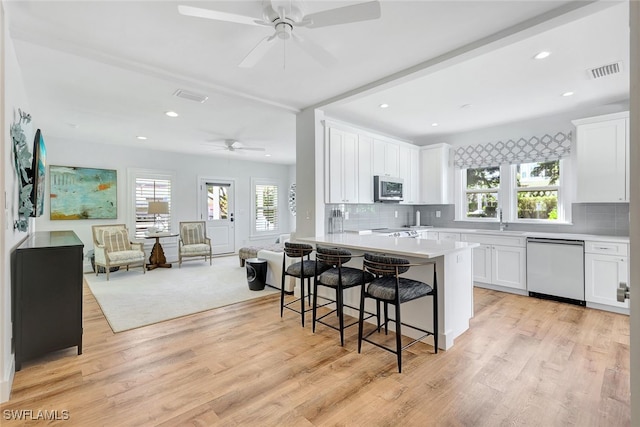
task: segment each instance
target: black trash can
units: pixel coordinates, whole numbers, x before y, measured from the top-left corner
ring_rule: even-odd
[[[255,291],[264,289],[266,284],[267,264],[267,260],[259,258],[250,258],[245,260],[246,268],[247,278],[249,289]]]

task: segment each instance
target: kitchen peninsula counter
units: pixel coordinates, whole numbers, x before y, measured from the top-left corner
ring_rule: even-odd
[[[366,252],[382,253],[407,258],[412,263],[434,262],[433,264],[412,267],[404,276],[432,284],[434,264],[436,269],[438,284],[439,347],[446,350],[452,347],[455,339],[469,328],[469,320],[473,315],[473,275],[472,248],[477,247],[478,243],[447,241],[443,241],[375,235],[359,235],[352,232],[311,237],[297,237],[296,241],[311,243],[322,246],[346,248],[356,255],[361,255]],[[422,299],[402,304],[403,322],[431,330],[432,326],[431,302]],[[352,289],[345,290],[345,303],[355,307],[359,305],[360,289]],[[352,259],[348,265],[357,268],[362,268],[362,257],[358,257]],[[408,328],[403,328],[403,334],[413,337],[422,335]],[[372,301],[367,301],[366,311],[374,312],[375,306]],[[357,316],[357,311],[345,310],[348,315]],[[433,345],[432,337],[427,337],[424,341]],[[334,295],[324,295],[334,299]]]

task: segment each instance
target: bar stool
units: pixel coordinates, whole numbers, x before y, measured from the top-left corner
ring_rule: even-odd
[[[362,342],[365,341],[397,355],[398,370],[401,374],[402,364],[402,351],[429,335],[433,335],[435,353],[438,353],[438,315],[437,292],[437,280],[434,262],[412,264],[406,259],[377,254],[365,253],[363,263],[363,274],[368,272],[375,276],[367,286],[363,282],[360,303],[360,309],[358,343],[358,353],[360,353]],[[401,318],[400,304],[427,296],[432,296],[433,330],[429,331],[415,326],[402,323]],[[396,322],[396,348],[387,347],[368,338],[375,332],[380,332],[381,326],[385,327],[385,334],[388,334],[388,322]],[[411,266],[433,265],[433,285],[401,276],[408,271]],[[363,334],[365,298],[373,298],[376,302],[377,327],[364,335]],[[413,340],[403,347],[401,326],[405,326],[424,333],[421,337]],[[395,319],[390,319],[388,315],[388,304],[395,305]],[[380,303],[384,303],[384,324],[380,323]]]
[[[313,318],[312,329],[315,333],[316,322],[340,331],[340,340],[341,346],[344,346],[344,329],[358,323],[357,320],[348,325],[344,326],[344,306],[356,310],[359,308],[350,306],[344,303],[344,290],[363,285],[365,280],[369,281],[373,280],[373,275],[358,268],[349,267],[343,266],[354,257],[348,250],[333,248],[325,248],[318,246],[316,249],[316,262],[318,266],[327,266],[331,267],[322,272],[318,267],[316,270],[316,278],[314,281],[313,304]],[[322,297],[320,297],[329,301],[321,305],[318,305],[318,286],[323,286],[335,290],[336,295],[334,300]],[[335,304],[335,309],[330,311],[319,317],[317,315],[317,308],[326,306],[330,304]],[[323,319],[334,313],[337,314],[339,324],[338,328]],[[360,317],[364,314],[361,312]]]
[[[280,306],[280,314],[283,318],[283,313],[285,308],[301,314],[301,323],[304,328],[305,320],[305,313],[311,310],[311,308],[305,309],[305,291],[304,280],[307,279],[307,298],[311,307],[311,278],[316,276],[316,270],[323,272],[331,267],[327,265],[316,265],[316,262],[310,259],[310,255],[313,251],[313,247],[309,244],[285,242],[283,259]],[[285,304],[285,284],[286,276],[292,276],[300,279],[300,298],[296,298],[290,301]],[[299,258],[299,262],[294,262],[287,267],[287,257],[294,259]],[[300,310],[292,306],[299,301],[300,303]]]

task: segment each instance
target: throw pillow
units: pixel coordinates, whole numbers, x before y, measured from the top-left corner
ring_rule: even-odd
[[[188,245],[197,244],[201,244],[205,243],[203,224],[191,224],[189,225],[184,225],[182,228],[182,236],[183,244]]]
[[[126,231],[122,230],[123,231],[114,231],[107,233],[103,234],[103,241],[107,252],[115,252],[120,251],[131,250],[131,247],[128,235]]]

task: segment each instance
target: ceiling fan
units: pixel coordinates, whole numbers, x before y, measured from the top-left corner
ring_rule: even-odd
[[[216,145],[216,150],[223,150],[231,152],[240,151],[265,151],[265,147],[251,147],[242,145],[238,140],[232,139],[226,139],[218,141],[211,141],[214,142],[222,142],[224,145]]]
[[[377,19],[381,16],[379,0],[372,1],[326,10],[306,15],[302,11],[300,1],[288,0],[263,0],[262,20],[253,17],[183,5],[178,5],[178,11],[182,15],[255,26],[269,26],[274,28],[274,33],[262,39],[245,57],[238,66],[246,69],[252,67],[266,55],[277,39],[287,40],[291,39],[296,43],[307,53],[321,64],[328,65],[335,62],[335,58],[324,48],[308,39],[304,39],[294,32],[297,27],[318,28],[369,20]]]

